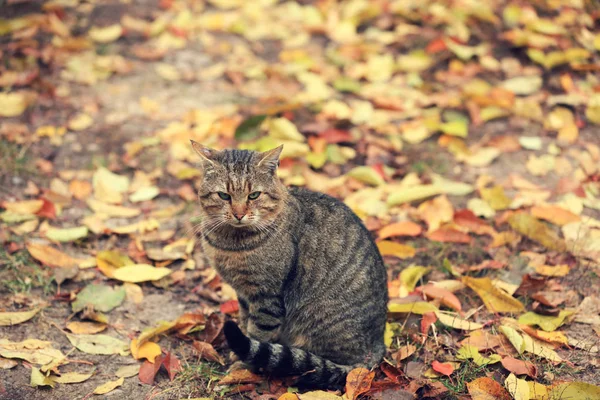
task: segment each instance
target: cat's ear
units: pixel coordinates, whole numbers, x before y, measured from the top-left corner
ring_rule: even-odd
[[[279,164],[279,158],[283,149],[283,144],[273,149],[259,154],[258,157],[257,168],[262,168],[266,169],[270,171],[275,171]]]
[[[214,163],[213,159],[217,152],[217,151],[204,146],[201,144],[193,140],[190,140],[191,144],[193,148],[196,152],[202,159],[205,162],[207,162],[211,164],[215,164]]]

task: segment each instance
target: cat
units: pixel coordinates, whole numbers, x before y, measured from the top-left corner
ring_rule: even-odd
[[[386,350],[384,343],[387,303],[387,274],[379,251],[360,219],[343,203],[330,196],[299,188],[287,188],[276,175],[282,146],[262,153],[244,150],[212,150],[192,140],[192,146],[201,157],[200,170],[199,198],[202,222],[200,232],[203,251],[209,262],[236,291],[239,303],[239,327],[232,320],[225,323],[224,332],[229,346],[240,360],[254,369],[275,376],[300,376],[296,384],[302,387],[331,388],[343,385],[347,373],[356,366],[371,368],[380,362]]]

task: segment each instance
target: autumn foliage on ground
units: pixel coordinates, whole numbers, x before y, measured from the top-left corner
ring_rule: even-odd
[[[0,327],[0,399],[81,399],[106,394],[125,399],[235,398],[301,400],[324,399],[600,399],[599,347],[600,331],[600,13],[597,2],[582,0],[490,1],[468,0],[357,0],[277,1],[273,0],[49,1],[7,0],[0,11]],[[204,260],[195,236],[199,225],[195,187],[199,173],[189,139],[217,149],[234,147],[264,151],[284,143],[279,175],[286,184],[307,187],[342,199],[358,214],[376,239],[389,271],[389,317],[385,338],[389,351],[377,369],[353,369],[343,390],[299,393],[291,380],[267,378],[244,370],[227,373],[231,363],[222,332],[224,319],[237,317],[238,305],[234,292]]]

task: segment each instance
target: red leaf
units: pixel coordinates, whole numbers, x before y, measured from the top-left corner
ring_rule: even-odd
[[[169,352],[168,352],[162,362],[168,373],[170,379],[172,382],[176,375],[183,370],[181,363],[176,356]]]
[[[447,48],[446,44],[442,38],[438,38],[433,40],[426,46],[425,50],[427,54],[433,54],[446,50]]]
[[[421,322],[421,333],[427,336],[430,326],[433,324],[437,321],[437,318],[434,312],[427,312],[429,313],[424,313]]]
[[[427,235],[427,237],[431,240],[442,242],[461,243],[469,244],[473,239],[467,234],[451,228],[441,228]]]
[[[382,362],[384,363],[381,363],[380,368],[385,375],[391,380],[396,383],[400,383],[404,381],[406,381],[405,376],[403,372],[397,368],[391,365],[386,362]],[[408,382],[403,382],[406,383]]]
[[[55,219],[56,215],[56,211],[53,203],[46,199],[46,198],[43,197],[39,199],[43,201],[43,204],[39,211],[36,214],[36,215],[50,219]]]
[[[444,375],[449,376],[454,372],[454,367],[449,363],[441,363],[437,361],[433,361],[431,365],[434,371]]]
[[[138,376],[140,381],[145,384],[153,385],[155,377],[159,370],[162,364],[162,362],[165,356],[163,355],[156,356],[155,363],[151,363],[146,359],[140,368]]]
[[[233,314],[238,312],[239,310],[239,304],[237,300],[230,300],[220,305],[220,311],[225,314]]]
[[[478,234],[488,234],[493,235],[495,232],[493,228],[483,220],[476,216],[472,211],[467,209],[455,211],[454,218],[454,222],[458,225],[467,228],[468,230]]]
[[[330,144],[333,144],[343,142],[352,142],[352,137],[349,132],[350,131],[332,128],[321,132],[319,136],[324,139]]]

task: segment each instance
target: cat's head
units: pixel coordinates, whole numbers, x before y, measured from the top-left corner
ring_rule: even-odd
[[[248,150],[214,150],[192,141],[192,145],[196,152],[200,155],[202,176],[199,189],[199,197],[203,219],[203,231],[210,231],[219,227],[230,226],[237,228],[246,228],[262,230],[269,226],[280,213],[284,206],[287,196],[287,190],[277,177],[276,171],[279,163],[279,159],[283,146],[262,153]]]

